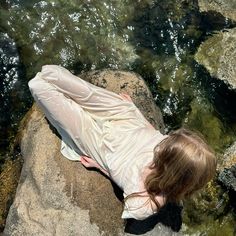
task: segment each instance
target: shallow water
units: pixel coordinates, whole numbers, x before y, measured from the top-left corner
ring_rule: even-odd
[[[200,14],[198,10],[197,1],[186,1],[168,0],[164,1],[150,0],[137,1],[133,0],[116,1],[104,0],[100,1],[96,0],[79,1],[73,0],[36,1],[24,0],[6,0],[0,2],[0,74],[1,78],[0,89],[1,98],[0,139],[1,160],[5,158],[6,150],[15,133],[19,121],[33,102],[27,87],[27,83],[44,64],[60,64],[75,73],[91,70],[108,68],[133,71],[142,75],[151,89],[157,104],[162,110],[166,126],[166,132],[184,125],[202,132],[208,141],[216,151],[220,152],[235,140],[236,122],[236,109],[233,103],[236,97],[235,93],[229,91],[223,82],[211,78],[206,70],[195,62],[193,58],[199,44],[216,30],[233,27],[233,23],[222,17]]]

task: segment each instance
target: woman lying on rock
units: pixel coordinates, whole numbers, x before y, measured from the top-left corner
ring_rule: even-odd
[[[128,95],[119,95],[91,84],[73,75],[67,69],[54,65],[46,65],[29,83],[29,87],[36,102],[45,114],[50,123],[56,128],[62,138],[61,151],[64,156],[72,160],[79,160],[87,168],[94,167],[99,169],[117,184],[124,191],[124,210],[122,214],[122,218],[144,219],[157,212],[166,203],[172,201],[177,202],[187,197],[204,186],[214,175],[216,167],[215,157],[213,152],[199,136],[185,129],[180,129],[164,136],[157,130],[152,127],[132,101]]]

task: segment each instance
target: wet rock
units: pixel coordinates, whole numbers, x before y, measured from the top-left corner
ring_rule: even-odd
[[[195,194],[192,198],[184,201],[183,222],[182,232],[188,235],[197,234],[195,235],[200,235],[204,234],[209,235],[215,235],[215,231],[220,232],[219,235],[226,235],[227,229],[225,228],[233,229],[232,219],[227,214],[227,208],[229,199],[228,194],[223,191],[220,185],[216,183],[216,180],[213,180],[207,184],[207,185],[199,194]],[[220,221],[222,225],[219,227],[218,223],[216,223]],[[224,217],[222,220],[222,215]]]
[[[214,11],[215,11],[220,13],[226,17],[236,21],[236,2],[233,0],[234,1],[218,0],[200,0],[198,1],[199,7],[201,12]]]
[[[222,80],[228,84],[231,89],[236,89],[236,60],[235,62],[236,54],[236,28],[234,28],[224,32],[219,32],[214,35],[201,44],[195,56],[196,61],[201,64],[204,65],[211,75],[211,76]]]
[[[236,191],[236,164],[230,167],[231,168],[226,168],[220,173],[218,179],[219,177],[219,179],[227,189],[231,190]]]
[[[229,148],[225,150],[224,154],[222,160],[223,158],[223,160],[218,169],[220,170],[218,171],[222,171],[225,168],[229,168],[234,165],[236,164],[236,140]]]
[[[231,207],[234,213],[235,216],[236,212],[236,204],[235,200],[236,196],[236,142],[234,142],[226,151],[224,155],[224,160],[222,165],[220,169],[220,174],[219,172],[218,178],[219,182],[227,189],[227,193],[228,193],[230,207]]]
[[[225,152],[223,159],[223,162],[220,168],[220,172],[218,178],[221,183],[229,190],[235,191],[236,193],[236,142],[234,142]]]
[[[223,179],[224,184],[228,189],[232,189],[232,185],[236,185],[235,179],[229,171],[232,165],[235,165],[236,157],[236,141],[231,147],[227,149],[224,155],[218,156],[218,163],[217,172],[220,172],[219,176],[207,184],[207,186],[198,194],[194,197],[184,202],[183,221],[183,233],[190,235],[199,235],[203,234],[208,235],[234,235],[235,217],[229,209],[231,209],[235,198],[235,194],[229,193],[223,189],[221,184],[219,184],[219,180]]]
[[[122,204],[119,199],[120,193],[115,185],[106,178],[96,171],[88,171],[78,162],[71,161],[63,157],[60,152],[60,141],[54,128],[49,125],[44,116],[34,104],[23,120],[23,128],[20,133],[21,141],[21,152],[24,158],[24,163],[15,199],[13,204],[10,209],[5,227],[4,234],[13,236],[30,235],[56,235],[60,236],[67,235],[87,235],[91,236],[104,235],[132,235],[128,233],[124,233],[124,223],[121,218]],[[124,90],[131,95],[139,107],[143,109],[145,116],[152,120],[157,110],[148,91],[140,77],[126,72],[116,72],[109,71],[105,72],[96,72],[82,76],[99,85],[99,78],[101,79],[101,83],[109,89],[113,89],[119,92]],[[159,223],[154,229],[144,235],[173,235],[173,231]],[[143,106],[145,105],[151,109],[146,111]],[[161,113],[157,116],[161,117]],[[108,75],[109,80],[106,79]],[[156,123],[157,126],[161,125]]]

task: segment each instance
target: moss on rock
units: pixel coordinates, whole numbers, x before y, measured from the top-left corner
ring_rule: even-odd
[[[236,49],[235,45],[236,39],[236,28],[234,28],[224,32],[218,32],[201,44],[195,56],[196,61],[201,64],[204,65],[211,75],[211,76],[222,80],[228,84],[231,88],[236,89],[236,60],[235,62],[236,54]]]
[[[205,233],[208,235],[234,235],[232,234],[226,234],[226,232],[233,232],[233,216],[230,214],[228,214],[228,210],[229,198],[227,193],[223,191],[219,184],[217,184],[216,180],[212,180],[214,181],[209,182],[207,186],[197,195],[195,197],[185,201],[184,206],[185,206],[184,211],[183,218],[184,226],[182,232],[190,234],[195,233]]]

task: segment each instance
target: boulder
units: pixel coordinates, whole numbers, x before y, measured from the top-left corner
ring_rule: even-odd
[[[199,8],[201,12],[213,11],[218,12],[227,18],[229,18],[235,21],[236,21],[236,1],[234,0],[231,1],[227,0],[198,0]]]
[[[52,235],[62,236],[67,235],[75,236],[124,235],[131,235],[131,232],[124,232],[124,223],[121,217],[122,210],[121,191],[108,179],[100,173],[94,170],[86,170],[78,161],[71,161],[61,155],[60,150],[60,139],[54,128],[48,123],[43,114],[34,103],[34,105],[21,122],[20,141],[20,147],[24,162],[15,198],[13,203],[9,211],[4,232],[4,235],[14,236],[33,235],[43,236]],[[82,77],[96,84],[116,92],[127,92],[133,99],[144,113],[145,116],[157,127],[164,127],[159,109],[155,106],[150,92],[141,78],[133,73],[109,71],[102,71],[83,74]],[[160,223],[153,229],[144,234],[146,235],[169,235],[176,234],[169,228]],[[141,234],[143,229],[138,230],[132,230],[137,234]],[[133,221],[128,229],[132,229]],[[173,219],[174,214],[168,214]],[[178,227],[182,224],[179,220]]]
[[[235,61],[236,55],[236,28],[234,28],[223,32],[219,32],[210,37],[200,45],[196,54],[195,53],[195,58],[198,63],[203,65],[208,70],[212,77],[215,77],[222,80],[228,84],[231,89],[236,89],[236,59]]]

